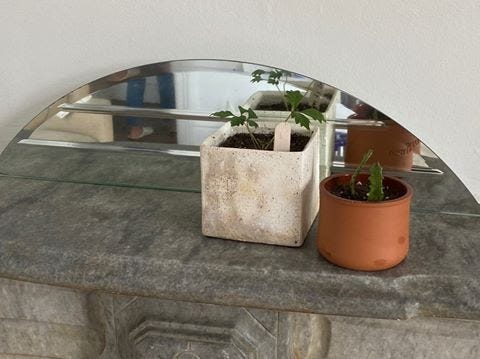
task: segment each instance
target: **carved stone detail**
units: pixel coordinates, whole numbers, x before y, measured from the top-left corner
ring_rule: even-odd
[[[205,304],[198,304],[138,298],[135,302],[123,307],[122,311],[116,314],[116,323],[119,339],[120,354],[122,358],[211,358],[223,358],[227,359],[244,358],[273,358],[271,354],[276,352],[276,339],[265,326],[246,310],[242,308]],[[275,322],[277,317],[275,312],[264,311],[263,316],[264,321],[269,314]],[[124,298],[118,298],[124,303]]]

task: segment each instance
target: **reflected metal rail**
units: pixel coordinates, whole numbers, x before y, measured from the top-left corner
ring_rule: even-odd
[[[411,170],[407,171],[401,170],[397,170],[383,169],[383,172],[388,175],[397,176],[401,176],[410,174],[419,174],[442,175],[445,173],[439,169],[414,165],[413,164]],[[336,171],[344,173],[345,172],[354,172],[356,168],[351,166],[346,165],[346,163],[342,161],[333,161],[332,164],[331,171],[334,172]]]
[[[185,120],[208,121],[226,122],[227,120],[212,116],[210,114],[176,109],[150,108],[142,108],[114,105],[94,105],[86,103],[79,103],[73,104],[65,103],[58,106],[62,111],[96,114],[107,114],[119,116],[129,116],[151,118]]]
[[[119,116],[128,116],[150,118],[184,120],[207,121],[227,122],[227,120],[222,118],[212,116],[207,113],[175,109],[153,108],[144,108],[114,105],[100,105],[84,103],[63,103],[57,107],[63,111],[80,113],[101,114],[107,114]],[[386,127],[385,123],[381,121],[369,120],[335,120],[330,122],[338,128],[346,128],[350,126],[359,126]]]

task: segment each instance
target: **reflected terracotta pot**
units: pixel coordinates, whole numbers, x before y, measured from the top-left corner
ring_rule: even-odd
[[[360,163],[364,154],[371,148],[374,152],[367,164],[378,162],[386,169],[399,170],[410,170],[412,167],[414,153],[419,153],[420,142],[414,135],[392,120],[381,120],[386,123],[386,127],[358,126],[350,126],[348,129],[347,142],[345,156],[345,161],[347,165],[356,166]]]
[[[320,206],[317,245],[322,256],[329,261],[342,267],[356,270],[373,271],[390,268],[398,264],[406,258],[409,247],[409,230],[410,206],[412,191],[409,185],[398,179],[390,177],[384,177],[384,184],[399,191],[404,194],[397,199],[379,202],[357,201],[345,199],[332,194],[330,191],[339,185],[348,184],[351,174],[340,174],[331,176],[323,180],[320,185]],[[368,178],[368,174],[361,174],[358,179],[365,182]]]

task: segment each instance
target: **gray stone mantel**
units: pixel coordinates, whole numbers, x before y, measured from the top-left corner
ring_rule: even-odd
[[[92,290],[165,299],[299,312],[379,318],[402,319],[417,317],[437,317],[480,320],[480,217],[427,213],[411,213],[411,249],[407,260],[395,268],[377,273],[356,272],[343,269],[328,263],[317,254],[315,243],[315,224],[302,248],[288,248],[238,242],[204,237],[201,233],[201,194],[17,179],[0,177],[0,276],[8,278],[85,290]]]

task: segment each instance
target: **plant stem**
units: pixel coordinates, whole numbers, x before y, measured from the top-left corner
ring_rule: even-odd
[[[281,97],[286,109],[286,111],[289,111],[288,103],[285,98],[284,94],[278,85],[275,85],[277,89],[281,95]]]
[[[285,79],[284,79],[282,87],[283,87],[283,92],[280,88],[278,84],[275,85],[278,91],[282,96],[281,97],[284,104],[287,112],[288,111],[289,111],[288,103],[285,98],[284,94],[286,93],[286,85],[288,81],[288,75],[286,74],[284,74]]]
[[[262,147],[261,145],[256,138],[252,132],[248,123],[245,123],[245,125],[249,134],[251,138],[255,148],[260,150]]]
[[[355,185],[356,180],[361,170],[373,153],[373,149],[369,149],[364,155],[360,163],[356,169],[355,170],[350,179],[349,188],[350,186],[350,192],[353,198],[354,197],[356,196]]]
[[[273,141],[274,143],[275,136],[276,135],[274,135],[271,140],[269,140],[263,148],[264,150],[268,149],[271,144],[272,146]]]

